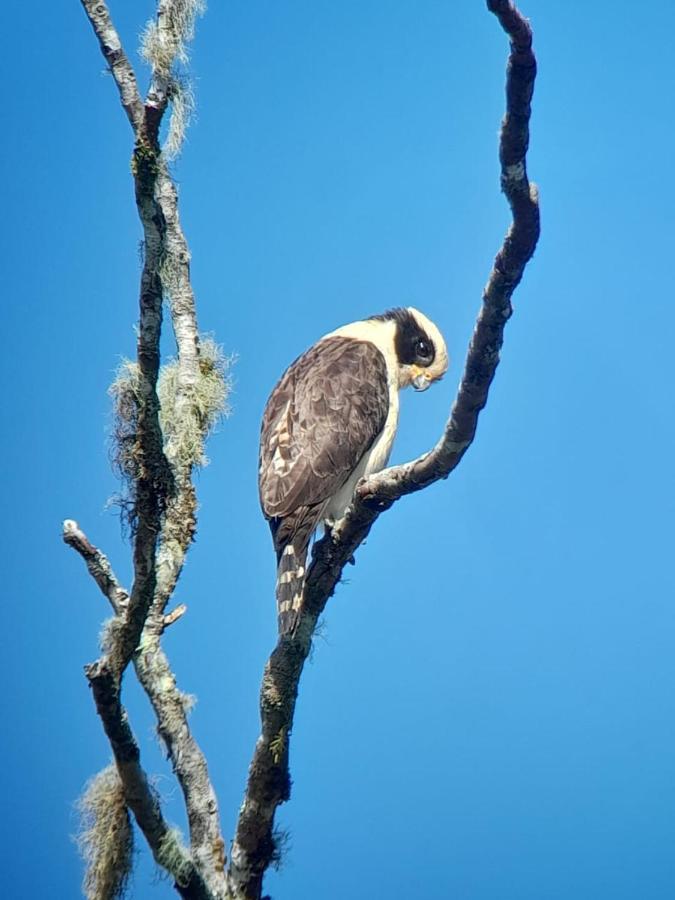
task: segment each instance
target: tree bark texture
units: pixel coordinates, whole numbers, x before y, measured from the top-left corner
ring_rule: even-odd
[[[100,715],[111,744],[128,803],[155,856],[174,877],[178,891],[187,896],[219,898],[226,897],[225,846],[220,829],[217,802],[204,757],[190,731],[184,701],[159,641],[166,625],[165,608],[178,579],[196,526],[196,500],[192,479],[193,457],[180,451],[182,445],[204,430],[193,396],[199,373],[199,339],[189,268],[190,255],[178,216],[178,197],[160,150],[159,129],[170,100],[173,66],[191,32],[200,3],[188,0],[162,0],[158,7],[155,48],[146,54],[152,68],[151,87],[146,101],[141,100],[136,76],[124,51],[105,2],[81,0],[114,79],[134,137],[132,165],[136,202],[144,236],[144,259],[139,298],[140,316],[137,355],[139,378],[137,446],[138,471],[134,486],[134,582],[127,601],[108,567],[101,567],[102,553],[93,549],[74,522],[64,526],[64,539],[82,555],[96,581],[111,602],[116,615],[107,633],[103,657],[86,669]],[[185,799],[190,832],[190,853],[178,846],[167,852],[167,833],[157,801],[140,766],[140,755],[120,700],[123,673],[132,658],[140,682],[151,701],[166,746]],[[178,380],[171,438],[166,441],[160,426],[157,387],[160,360],[159,345],[164,299],[168,301],[178,350]]]

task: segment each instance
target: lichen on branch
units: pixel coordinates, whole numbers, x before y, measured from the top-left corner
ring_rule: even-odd
[[[176,463],[181,466],[203,466],[209,464],[205,452],[205,442],[222,417],[230,413],[229,398],[231,389],[230,358],[226,357],[219,346],[210,338],[201,338],[199,344],[198,377],[191,390],[191,402],[188,416],[180,415],[182,411],[176,402],[179,392],[180,363],[178,359],[173,360],[161,367],[157,389],[160,406],[160,424],[164,437],[166,454],[171,464]]]
[[[204,12],[206,5],[204,0],[159,0],[156,18],[148,22],[141,37],[141,56],[151,66],[152,80],[147,100],[147,106],[156,113],[150,118],[160,117],[167,105],[172,105],[167,137],[163,147],[165,159],[172,160],[180,153],[194,110],[194,98],[190,78],[186,71],[189,60],[188,46],[194,37],[195,19]]]
[[[179,385],[180,363],[178,359],[171,360],[160,368],[157,384],[157,395],[159,402],[159,421],[163,436],[164,454],[171,468],[176,465],[180,467],[204,466],[209,463],[204,449],[206,441],[221,418],[229,414],[229,396],[231,389],[230,358],[226,357],[219,346],[210,338],[201,338],[198,365],[199,375],[191,390],[191,404],[180,407],[176,404]],[[143,400],[140,390],[140,372],[138,362],[126,359],[120,363],[109,391],[113,403],[110,449],[112,464],[122,483],[122,493],[113,500],[121,508],[124,520],[133,532],[136,519],[135,492],[140,479],[148,476],[139,435],[139,414]],[[174,474],[163,467],[156,474],[162,483],[156,483],[157,492],[167,503],[174,492]]]
[[[190,254],[178,217],[178,196],[165,157],[179,150],[191,106],[187,76],[187,45],[193,36],[195,17],[205,8],[201,0],[158,0],[155,20],[146,31],[143,50],[151,68],[151,86],[144,101],[139,94],[138,82],[110,16],[105,0],[81,0],[110,70],[133,131],[132,171],[138,213],[143,230],[143,263],[139,299],[139,318],[136,360],[122,362],[112,387],[113,411],[112,459],[123,484],[123,506],[133,533],[133,583],[130,593],[121,589],[104,555],[90,544],[72,519],[64,527],[64,540],[79,552],[116,614],[103,631],[102,657],[85,668],[98,713],[111,746],[126,802],[157,860],[174,878],[177,891],[189,900],[225,900],[224,843],[220,830],[217,804],[204,758],[187,725],[184,702],[159,641],[168,621],[164,609],[173,591],[196,526],[197,501],[192,478],[193,467],[206,464],[204,442],[226,408],[230,384],[226,360],[212,341],[199,339],[189,266]],[[121,701],[122,678],[131,660],[150,700],[184,794],[190,830],[190,850],[185,849],[163,818],[161,806],[140,763],[140,752]],[[164,303],[168,304],[177,345],[177,360],[160,369],[160,342]],[[175,109],[164,154],[160,145],[160,128],[170,102]]]
[[[117,900],[123,896],[132,870],[133,840],[133,831],[121,781],[115,765],[109,765],[89,781],[77,804],[80,820],[79,832],[76,837],[79,850],[85,865],[83,892],[87,900]]]

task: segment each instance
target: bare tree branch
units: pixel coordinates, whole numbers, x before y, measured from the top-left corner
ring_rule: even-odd
[[[164,627],[163,617],[158,623],[155,615],[151,614],[143,634],[143,641],[135,660],[136,671],[141,684],[148,695],[157,718],[158,732],[164,743],[185,799],[189,828],[191,853],[214,899],[221,900],[227,894],[225,868],[226,861],[225,844],[220,828],[217,798],[209,777],[206,760],[190,730],[187,718],[188,698],[177,688],[175,678],[159,640]]]
[[[114,743],[126,723],[119,699],[122,674],[132,657],[140,681],[154,708],[161,733],[186,800],[193,865],[197,863],[201,887],[213,898],[225,897],[225,845],[220,831],[217,802],[203,756],[188,728],[185,704],[159,640],[166,625],[165,608],[175,586],[196,527],[196,498],[191,478],[193,465],[201,461],[203,442],[217,415],[212,407],[205,409],[199,393],[200,381],[223,377],[212,357],[201,361],[194,301],[190,283],[188,247],[179,223],[176,191],[159,148],[159,128],[169,102],[175,61],[185,59],[185,45],[192,35],[195,15],[203,8],[200,0],[159,0],[157,20],[147,28],[143,51],[152,67],[151,89],[144,105],[140,99],[135,77],[104,2],[82,1],[113,74],[135,136],[133,170],[137,205],[144,232],[144,266],[141,278],[136,431],[133,486],[134,554],[134,580],[128,604],[108,629],[105,655],[87,670],[99,711],[115,754],[118,770],[123,763]],[[178,347],[178,379],[170,410],[162,410],[165,428],[160,428],[160,406],[157,393],[160,357],[159,350],[163,299],[168,298]],[[128,801],[149,841],[157,828],[138,818],[148,811]]]
[[[505,325],[512,313],[511,298],[535,249],[539,234],[539,213],[536,186],[529,184],[526,168],[531,100],[536,72],[530,25],[509,0],[487,0],[488,9],[498,17],[511,42],[506,85],[506,113],[500,133],[501,185],[512,210],[512,223],[498,253],[483,294],[483,302],[471,340],[460,386],[442,437],[432,450],[412,462],[377,473],[358,485],[350,508],[332,532],[316,544],[305,587],[301,617],[295,636],[281,636],[266,666],[261,687],[260,707],[262,729],[255,748],[232,851],[230,874],[234,887],[248,900],[257,900],[261,893],[263,875],[274,855],[273,825],[276,808],[290,797],[288,747],[300,679],[316,624],[345,567],[379,515],[400,498],[450,475],[474,439],[479,413],[485,405],[499,359]]]
[[[93,693],[95,704],[111,746],[124,791],[124,797],[148,843],[157,863],[167,870],[174,879],[177,891],[187,900],[212,900],[212,896],[207,889],[190,856],[182,846],[176,834],[169,827],[163,817],[156,792],[151,788],[146,775],[140,764],[140,752],[128,722],[126,713],[120,701],[119,682],[116,673],[110,671],[105,662],[101,660],[86,667],[85,671]]]
[[[164,615],[163,620],[163,628],[165,629],[180,619],[187,612],[187,608],[186,604],[181,603],[173,610],[168,614]]]
[[[99,41],[100,46],[118,88],[122,105],[135,132],[139,133],[144,126],[144,107],[139,92],[135,74],[124,51],[118,34],[111,20],[106,3],[99,0],[80,0]]]
[[[129,599],[127,592],[121,587],[106,556],[97,548],[93,546],[74,520],[65,520],[63,524],[63,541],[77,551],[84,560],[90,573],[103,593],[108,599],[115,613],[120,614],[124,611]]]
[[[165,744],[185,796],[191,835],[192,852],[201,874],[197,872],[191,858],[182,847],[178,838],[163,820],[159,803],[140,765],[140,753],[120,700],[120,683],[108,666],[106,657],[86,667],[85,671],[93,691],[96,707],[110,741],[126,800],[147,840],[157,862],[169,870],[183,896],[213,900],[225,896],[225,846],[219,830],[214,834],[213,827],[218,828],[218,809],[203,755],[189,730],[186,711],[187,699],[179,690],[165,654],[161,648],[152,615],[144,631],[141,645],[134,661],[139,680],[149,696],[157,717],[159,733]],[[104,554],[93,545],[74,520],[65,520],[63,530],[63,540],[82,556],[91,574],[105,595],[128,597],[127,593],[119,584]],[[171,614],[175,622],[186,608],[182,604]],[[123,627],[124,604],[118,612],[118,627]],[[108,634],[113,641],[116,629],[114,623]],[[204,884],[204,870],[210,889]],[[167,625],[163,617],[161,631]]]
[[[134,72],[123,49],[104,0],[82,0],[82,4],[98,38],[103,53],[111,69],[136,139],[133,167],[137,205],[144,232],[144,265],[141,278],[140,315],[137,355],[139,369],[137,451],[138,476],[134,488],[134,578],[126,618],[126,627],[121,629],[111,657],[111,666],[121,677],[137,646],[155,591],[156,579],[155,556],[162,515],[171,487],[171,473],[164,454],[156,389],[160,359],[159,343],[161,334],[163,293],[160,273],[165,229],[162,215],[154,196],[159,164],[159,147],[157,139],[160,117],[148,133],[145,107],[141,101]]]
[[[180,79],[175,70],[176,64],[187,62],[187,44],[193,39],[195,18],[204,11],[204,0],[159,0],[155,21],[148,24],[142,39],[142,51],[145,58],[152,66],[152,79],[146,102],[146,114],[149,125],[154,135],[158,134],[159,125],[169,102],[173,100],[180,87]],[[182,138],[182,128],[178,141],[179,145]]]
[[[111,671],[105,657],[87,666],[85,672],[93,692],[95,704],[111,746],[123,789],[125,799],[145,837],[156,861],[171,873],[181,896],[195,900],[212,900],[216,896],[208,891],[190,856],[182,846],[178,837],[168,826],[163,817],[158,797],[151,787],[140,763],[140,751],[132,732],[120,698],[120,681],[116,673]],[[128,594],[119,584],[105,555],[92,544],[74,520],[65,520],[63,528],[63,540],[82,556],[90,573],[116,610],[118,626],[123,628],[125,605],[118,602],[118,597],[128,598]],[[170,684],[164,684],[165,698],[181,698],[164,654],[161,677],[170,678]],[[108,631],[114,641],[115,627]],[[181,713],[184,718],[184,710],[181,705]]]

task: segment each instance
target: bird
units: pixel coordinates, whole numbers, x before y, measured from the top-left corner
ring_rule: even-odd
[[[346,513],[359,480],[387,466],[399,419],[399,390],[409,386],[421,392],[443,377],[449,365],[445,340],[436,325],[414,307],[399,307],[338,328],[324,336],[296,359],[283,374],[268,398],[261,425],[259,460],[259,494],[262,511],[270,527],[277,560],[276,594],[279,635],[294,634],[302,609],[308,550],[312,536],[322,522],[329,530]]]

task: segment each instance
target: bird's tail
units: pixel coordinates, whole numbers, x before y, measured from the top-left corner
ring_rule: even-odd
[[[278,629],[280,635],[292,634],[296,627],[302,606],[305,580],[305,569],[308,550],[306,541],[300,542],[296,541],[287,544],[279,556],[277,572],[276,592],[278,619]]]

